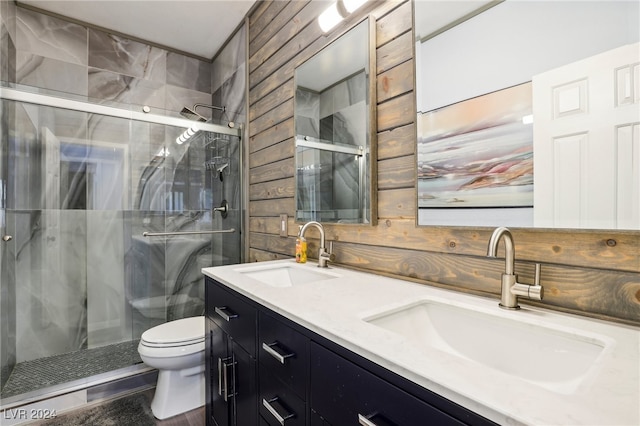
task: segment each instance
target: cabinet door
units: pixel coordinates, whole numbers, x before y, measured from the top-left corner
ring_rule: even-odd
[[[320,415],[313,410],[310,410],[310,426],[330,426],[330,424],[323,419]]]
[[[257,387],[256,372],[257,364],[255,360],[235,342],[232,339],[231,344],[233,364],[233,382],[230,389],[230,398],[234,401],[233,416],[235,426],[254,426],[258,423],[257,400]]]
[[[438,425],[462,425],[463,423],[430,405],[416,398],[355,364],[312,342],[310,346],[311,369],[310,374],[310,396],[311,408],[332,425],[383,425],[410,426],[431,424]]]
[[[256,361],[250,356],[222,330],[214,324],[209,332],[210,340],[210,348],[208,384],[207,424],[219,426],[255,426],[258,420],[257,407]]]
[[[209,341],[207,342],[209,355],[208,360],[209,364],[207,378],[207,425],[227,426],[231,424],[230,414],[232,401],[226,391],[228,389],[231,376],[232,357],[230,355],[228,337],[225,332],[208,319],[208,325]],[[213,423],[209,422],[213,419]]]

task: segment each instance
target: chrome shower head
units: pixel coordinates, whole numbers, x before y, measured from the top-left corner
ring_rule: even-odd
[[[194,104],[192,108],[183,107],[183,108],[180,114],[186,118],[193,120],[204,122],[208,121],[208,119],[195,111],[199,107],[205,107],[210,109],[222,111],[223,113],[226,111],[226,107],[220,107],[212,105],[202,104]]]
[[[180,113],[182,116],[188,119],[196,121],[205,122],[207,121],[207,118],[206,118],[195,111],[195,108],[193,108],[183,107],[183,108]]]

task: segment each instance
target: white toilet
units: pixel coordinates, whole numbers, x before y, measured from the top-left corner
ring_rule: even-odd
[[[159,371],[155,394],[150,408],[157,419],[165,419],[202,406],[205,402],[205,338],[205,321],[203,316],[199,316],[172,321],[153,327],[142,334],[138,349],[141,359],[146,365],[155,368]]]

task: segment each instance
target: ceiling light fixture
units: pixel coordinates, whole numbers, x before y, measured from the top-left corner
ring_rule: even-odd
[[[338,0],[337,2],[333,3],[324,11],[319,15],[318,22],[321,29],[325,33],[329,31],[344,19],[369,0]]]
[[[338,4],[339,3],[335,2],[319,15],[318,22],[320,27],[323,32],[327,32],[337,25],[340,21],[341,22],[344,18],[340,13],[338,9]]]
[[[363,5],[363,4],[367,2],[367,0],[342,0],[345,9],[349,14],[352,13]]]

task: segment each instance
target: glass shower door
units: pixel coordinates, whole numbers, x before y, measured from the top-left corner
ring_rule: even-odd
[[[75,387],[93,376],[128,366],[140,361],[131,333],[131,317],[124,289],[125,212],[128,208],[129,120],[61,108],[3,100],[3,108],[13,112],[12,117],[3,117],[3,129],[10,133],[3,141],[5,203],[2,214],[14,240],[3,246],[2,312],[3,336],[2,365],[10,367],[10,375],[4,375],[0,397],[4,399],[72,383]]]
[[[240,262],[241,251],[240,164],[240,138],[224,126],[202,123],[201,130],[187,144],[175,141],[193,122],[164,115],[149,116],[124,109],[65,100],[24,102],[21,96],[1,100],[2,134],[0,157],[0,235],[12,235],[12,241],[0,241],[0,365],[0,406],[16,404],[22,399],[106,381],[115,374],[121,375],[144,369],[137,351],[138,341],[144,330],[167,321],[204,314],[204,279],[200,271],[204,267]],[[144,232],[178,235],[144,237]],[[233,233],[214,234],[210,231],[233,229]],[[224,215],[218,210],[222,204],[230,206]]]
[[[11,227],[8,223],[6,211],[7,161],[9,138],[9,132],[7,126],[0,126],[0,320],[0,390],[4,386],[15,364],[15,281],[10,268],[10,259],[13,248]],[[0,113],[3,123],[10,119],[11,111],[7,105],[0,103]]]

